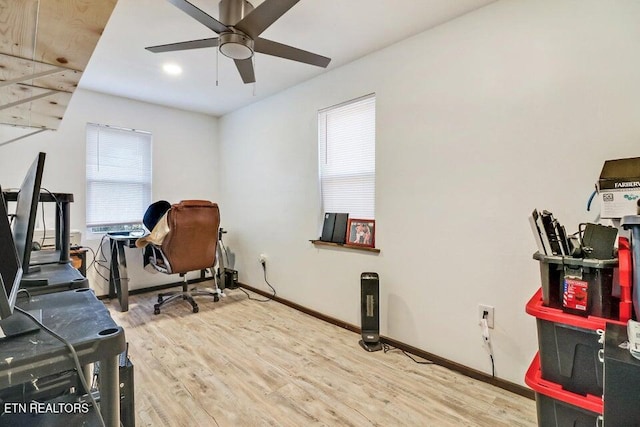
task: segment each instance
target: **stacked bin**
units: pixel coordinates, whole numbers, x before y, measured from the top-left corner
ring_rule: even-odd
[[[590,395],[585,396],[567,391],[557,384],[553,382],[542,379],[539,356],[536,355],[525,377],[525,381],[535,392],[537,408],[537,414],[540,426],[583,426],[593,427],[603,411],[603,403],[601,397]]]
[[[626,324],[617,320],[619,304],[612,291],[615,272],[618,265],[617,259],[609,260],[579,259],[541,255],[537,252],[533,257],[540,262],[542,286],[526,305],[526,312],[536,318],[539,350],[526,374],[525,381],[535,392],[539,426],[594,426],[603,414],[602,396],[603,392],[602,335],[607,322]],[[586,290],[581,306],[567,300],[567,282],[577,283]]]

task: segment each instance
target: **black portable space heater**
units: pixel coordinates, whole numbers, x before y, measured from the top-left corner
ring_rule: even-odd
[[[366,272],[361,274],[361,330],[362,340],[359,341],[360,346],[368,352],[378,351],[382,349],[382,345],[380,341],[379,325],[380,321],[379,316],[379,277],[377,273],[371,272]]]

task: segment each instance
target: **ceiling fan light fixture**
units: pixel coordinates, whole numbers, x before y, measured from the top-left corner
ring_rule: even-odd
[[[219,40],[219,50],[224,55],[235,60],[243,60],[251,58],[254,52],[253,47],[253,40],[241,34],[235,33],[228,33],[226,34],[221,34]]]
[[[182,73],[182,69],[178,64],[172,63],[165,63],[162,67],[164,72],[167,74],[175,76],[179,75]]]

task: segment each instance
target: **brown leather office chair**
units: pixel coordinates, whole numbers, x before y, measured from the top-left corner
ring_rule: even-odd
[[[202,200],[184,200],[177,204],[172,205],[167,214],[167,223],[169,230],[160,245],[152,245],[153,253],[150,259],[150,263],[156,270],[168,274],[179,274],[183,278],[182,291],[163,293],[158,294],[158,303],[154,305],[154,314],[159,314],[161,306],[178,299],[184,300],[190,303],[195,314],[200,310],[193,297],[197,295],[206,295],[213,296],[214,301],[218,301],[222,293],[214,279],[214,290],[200,290],[194,287],[190,290],[187,282],[186,273],[193,271],[210,269],[213,273],[217,250],[220,216],[217,204]]]

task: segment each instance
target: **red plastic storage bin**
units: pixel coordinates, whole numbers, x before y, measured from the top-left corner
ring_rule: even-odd
[[[632,265],[631,246],[628,238],[623,237],[619,237],[618,251],[619,265],[620,304],[619,311],[619,320],[625,322],[632,318],[633,309],[632,290]]]
[[[624,325],[625,323],[593,316],[584,317],[566,313],[559,309],[543,306],[542,293],[540,289],[526,305],[526,312],[536,317],[537,325],[540,366],[542,379],[553,382],[568,391],[583,395],[591,394],[601,396],[603,392],[603,365],[598,358],[598,353],[604,346],[599,342],[600,336],[597,330],[604,330],[607,322],[615,323]]]
[[[592,395],[583,396],[566,391],[558,384],[542,379],[539,356],[537,353],[525,376],[525,382],[535,393],[538,422],[539,427],[563,427],[567,426],[582,427],[595,427],[603,412],[603,402],[601,397]]]

